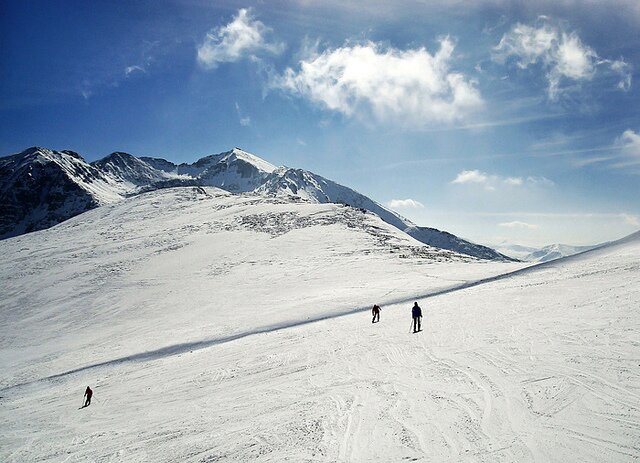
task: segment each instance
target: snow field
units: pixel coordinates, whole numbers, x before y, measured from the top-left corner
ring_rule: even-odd
[[[0,304],[2,385],[0,406],[5,429],[0,437],[0,458],[4,461],[191,461],[632,461],[640,457],[640,348],[637,306],[640,299],[640,240],[636,238],[621,244],[525,270],[514,275],[433,297],[423,295],[520,268],[521,264],[488,264],[426,250],[373,218],[352,215],[348,209],[327,205],[292,205],[253,203],[251,196],[234,197],[208,188],[209,199],[190,189],[154,193],[86,213],[52,229],[1,242],[3,294],[9,294]],[[410,334],[410,310],[414,296],[424,309],[423,333]],[[382,306],[381,323],[371,324],[370,312],[352,312],[376,302]],[[78,410],[86,384],[95,388],[92,406]]]

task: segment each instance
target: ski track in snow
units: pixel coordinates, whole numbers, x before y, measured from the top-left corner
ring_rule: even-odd
[[[250,336],[275,332],[335,318],[342,317],[363,312],[368,312],[372,309],[368,306],[355,308],[305,319],[288,321],[281,323],[265,326],[227,336],[199,340],[193,342],[170,345],[151,351],[147,351],[89,365],[52,375],[25,383],[16,384],[0,390],[5,391],[44,381],[62,378],[96,368],[112,366],[123,363],[148,361],[208,348],[216,345],[234,341]],[[426,299],[454,292],[517,275],[532,268],[528,268],[443,289],[438,291],[386,301],[383,298],[380,302],[384,305],[391,306],[421,299]]]
[[[108,244],[120,232],[122,238],[134,236],[126,223],[136,216],[111,216],[108,210],[92,212],[96,224],[107,218],[106,242],[89,248],[72,232],[80,220],[36,236],[55,243],[47,249],[26,236],[13,242],[29,251],[4,248],[20,275],[3,283],[15,305],[2,305],[2,365],[7,374],[0,395],[0,413],[4,422],[0,443],[0,461],[209,462],[222,461],[500,461],[632,461],[640,459],[640,353],[638,307],[640,299],[640,241],[496,276],[518,266],[465,263],[466,275],[456,262],[428,265],[387,253],[382,259],[363,237],[342,247],[330,224],[320,230],[324,239],[309,245],[309,229],[268,238],[259,246],[278,246],[273,255],[291,255],[280,263],[272,255],[226,241],[222,249],[232,248],[241,258],[211,261],[204,245],[214,245],[206,233],[201,241],[189,242],[198,233],[165,233],[162,243],[153,237],[118,242],[123,251]],[[200,290],[200,279],[233,286],[241,295],[225,306],[226,291],[210,309],[210,288]],[[410,308],[414,298],[421,303],[425,316],[422,333],[410,334]],[[114,275],[109,283],[96,284],[95,274],[75,268],[74,261],[99,263],[98,271]],[[382,304],[381,322],[374,324],[362,308],[383,294],[389,299]],[[46,289],[52,280],[39,282],[53,258],[57,259],[59,290]],[[187,296],[196,302],[194,318],[169,309]],[[78,411],[82,391],[90,383],[95,391],[92,406]],[[191,218],[184,224],[163,220],[168,230],[206,227]],[[243,312],[243,303],[252,307],[269,295],[283,307],[263,304],[259,312]],[[153,229],[153,216],[139,200],[128,205],[147,217],[146,228]],[[72,273],[78,293],[65,297],[67,272]],[[223,227],[232,222],[217,216],[221,227],[213,237],[231,239]],[[47,326],[72,334],[72,342],[42,329]],[[229,336],[202,337],[202,332],[232,330]],[[349,252],[349,248],[370,249],[367,260]],[[338,264],[319,274],[330,263],[320,258],[327,251]],[[294,250],[306,241],[308,253],[302,261]],[[143,302],[159,291],[154,308]],[[45,310],[58,303],[68,314]],[[69,235],[69,245],[59,254],[63,236]],[[269,276],[274,266],[285,278]],[[330,287],[313,286],[317,278]],[[195,320],[202,322],[202,329],[192,328]],[[76,362],[86,367],[63,368]],[[22,284],[36,286],[31,294]],[[306,301],[304,313],[296,301]],[[263,317],[279,321],[266,325]]]

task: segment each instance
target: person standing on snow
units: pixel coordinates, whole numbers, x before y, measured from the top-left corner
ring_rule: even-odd
[[[372,323],[375,323],[377,320],[379,323],[380,317],[380,307],[377,305],[375,303],[372,309],[372,314],[373,316]]]
[[[83,408],[86,407],[87,407],[90,405],[93,392],[91,388],[88,385],[85,391],[84,397],[86,397],[86,400],[84,406],[83,404]]]
[[[421,324],[422,312],[417,302],[415,302],[413,308],[412,307],[413,329],[413,333],[415,333],[419,331],[421,331]]]

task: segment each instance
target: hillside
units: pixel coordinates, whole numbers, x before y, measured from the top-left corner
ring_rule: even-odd
[[[0,405],[5,431],[0,438],[0,459],[8,461],[368,461],[629,461],[640,456],[640,378],[637,373],[640,285],[640,233],[606,247],[529,268],[521,264],[491,263],[429,248],[392,228],[371,213],[331,204],[293,203],[249,194],[234,195],[212,188],[184,188],[155,191],[96,209],[50,229],[0,242],[4,259],[0,270],[6,296],[0,302],[2,387]],[[410,305],[419,300],[425,315],[423,333],[409,334]],[[78,411],[85,386],[95,388],[92,406]],[[382,305],[381,323],[371,324],[369,308],[374,301]]]
[[[214,186],[232,193],[252,192],[295,202],[301,200],[318,203],[340,203],[362,208],[377,214],[386,222],[409,234],[422,243],[488,260],[507,261],[511,259],[487,247],[475,244],[439,230],[419,227],[356,191],[304,170],[276,167],[262,159],[238,148],[225,152],[204,157],[191,164],[177,164],[158,158],[146,157],[138,158],[127,153],[115,152],[100,160],[89,164],[77,153],[34,147],[21,153],[0,159],[0,201],[10,206],[0,211],[0,239],[47,228],[95,207],[121,200],[125,197],[164,188],[184,186]]]

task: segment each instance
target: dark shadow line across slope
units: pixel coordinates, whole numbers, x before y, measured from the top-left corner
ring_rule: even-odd
[[[342,311],[330,313],[303,320],[291,320],[261,327],[231,335],[172,345],[157,349],[92,364],[42,378],[17,384],[0,389],[1,392],[46,381],[59,379],[79,373],[102,367],[114,366],[126,363],[147,361],[169,357],[226,343],[255,335],[276,332],[287,329],[306,325],[326,320],[338,318],[370,310],[370,305]],[[383,301],[380,302],[384,305],[393,305],[412,302],[416,300],[431,298],[516,276],[556,264],[560,261],[571,258],[565,258],[530,266],[514,271],[482,279],[464,283],[426,293]]]

